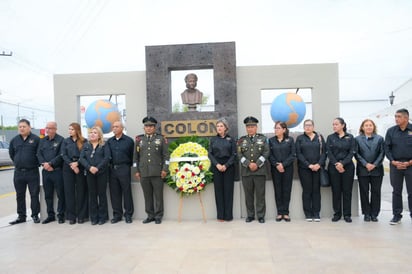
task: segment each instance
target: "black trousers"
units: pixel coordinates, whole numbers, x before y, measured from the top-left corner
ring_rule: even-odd
[[[361,204],[362,214],[376,217],[379,215],[381,204],[381,188],[382,184],[383,176],[358,176],[359,188]]]
[[[213,173],[214,185],[217,214],[217,219],[229,221],[233,219],[233,201],[234,183],[234,179],[235,171],[234,166],[230,166],[232,167],[227,168],[225,172],[221,172],[216,169],[216,166],[212,168]]]
[[[284,168],[286,172],[280,173],[275,167],[271,167],[272,179],[274,185],[275,195],[275,199],[277,210],[278,215],[289,215],[289,207],[292,187],[293,175],[293,164]]]
[[[60,218],[64,218],[65,214],[65,206],[64,187],[62,169],[58,168],[53,171],[49,172],[49,171],[43,169],[42,172],[43,187],[45,195],[45,199],[47,207],[47,211],[48,217],[55,217],[54,204],[54,191],[56,191],[57,196],[58,200],[57,209],[57,216]]]
[[[18,216],[22,219],[26,219],[27,214],[26,205],[26,190],[28,186],[31,199],[31,206],[32,216],[38,216],[40,209],[39,195],[40,191],[40,177],[38,167],[37,168],[24,170],[15,169],[14,174],[14,186],[16,191],[17,211]]]
[[[354,176],[354,165],[355,164],[351,163],[344,166],[345,172],[339,173],[336,169],[334,165],[330,164],[328,167],[328,172],[331,180],[332,196],[334,216],[341,217],[341,215],[351,217],[351,209],[352,191]]]
[[[106,193],[107,191],[107,172],[103,171],[101,174],[100,172],[95,175],[88,172],[86,178],[87,176],[87,181],[89,197],[89,209],[90,217],[91,221],[108,221],[108,206]]]
[[[251,175],[249,176],[242,176],[242,183],[244,190],[245,194],[245,198],[247,213],[247,217],[255,218],[255,201],[254,203],[255,194],[256,192],[256,214],[258,218],[264,218],[266,213],[265,194],[265,188],[266,180],[265,175]]]
[[[311,169],[298,167],[298,172],[300,180],[302,187],[302,198],[304,214],[308,218],[320,217],[321,202],[320,185],[320,175],[319,171],[313,172]]]
[[[410,212],[412,218],[412,168],[411,166],[404,170],[400,170],[390,164],[390,181],[393,188],[392,197],[392,208],[394,216],[402,217],[403,206],[402,195],[403,185],[403,181],[405,178],[406,187],[408,195],[408,204]]]
[[[82,169],[79,174],[75,174],[72,170],[69,165],[64,165],[63,170],[63,176],[64,188],[66,207],[66,219],[71,220],[76,220],[77,217],[80,220],[84,220],[88,219],[89,214],[88,207],[88,195],[86,178]]]
[[[145,202],[145,210],[149,218],[161,219],[164,215],[163,196],[163,189],[164,185],[163,181],[160,176],[154,176],[150,177],[141,177],[141,184],[144,196]]]
[[[120,165],[110,169],[110,177],[109,184],[110,194],[113,211],[113,219],[121,219],[123,215],[126,217],[132,217],[134,212],[134,208],[132,196],[131,183],[131,171],[130,166],[126,165]],[[121,205],[123,200],[123,206]],[[124,213],[122,212],[124,207]]]

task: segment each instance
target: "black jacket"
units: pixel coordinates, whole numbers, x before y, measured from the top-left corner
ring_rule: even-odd
[[[378,135],[374,135],[368,139],[365,135],[360,135],[355,138],[356,144],[355,157],[357,161],[357,166],[356,170],[358,176],[383,176],[384,172],[383,166],[384,154],[384,140],[382,136]],[[376,168],[369,172],[366,168],[367,163],[375,164]]]

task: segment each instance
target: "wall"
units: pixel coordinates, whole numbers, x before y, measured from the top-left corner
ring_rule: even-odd
[[[330,132],[331,119],[339,115],[339,105],[338,64],[309,64],[301,65],[261,66],[236,67],[237,87],[238,136],[245,135],[245,128],[242,122],[245,116],[254,115],[261,121],[260,100],[260,90],[271,88],[312,88],[313,114],[317,129],[322,132]],[[67,136],[65,129],[71,122],[77,121],[80,114],[78,107],[78,95],[125,94],[126,100],[128,135],[134,136],[143,132],[141,121],[147,112],[146,97],[145,72],[126,72],[83,74],[55,75],[54,79],[56,120],[62,135]],[[290,210],[292,218],[303,218],[300,181],[294,178]],[[178,195],[165,185],[165,218],[176,218]],[[244,197],[240,182],[236,182],[235,187],[236,199],[234,203],[234,218],[245,217]],[[195,196],[185,201],[184,218],[189,219],[202,219]],[[208,218],[215,218],[213,186],[209,186],[203,196]],[[267,206],[267,218],[273,218],[275,214],[273,184],[268,177],[266,198]],[[145,215],[143,205],[141,190],[139,183],[133,183],[136,212],[134,217],[141,218]],[[322,209],[321,213],[323,217],[332,216],[331,192],[330,188],[322,189]],[[355,182],[352,203],[352,212],[354,216],[358,215],[358,204],[357,185]]]

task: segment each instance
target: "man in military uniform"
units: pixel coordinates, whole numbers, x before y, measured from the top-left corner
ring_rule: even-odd
[[[39,200],[40,186],[39,163],[36,155],[40,140],[39,136],[36,135],[31,132],[30,122],[25,119],[21,119],[18,123],[18,132],[20,133],[11,140],[9,148],[9,153],[10,157],[13,161],[15,167],[14,172],[14,186],[16,191],[17,209],[18,216],[16,220],[9,222],[12,225],[26,222],[26,189],[29,188],[31,203],[32,218],[34,223],[41,223],[38,215],[40,211],[40,204]]]
[[[57,211],[57,216],[60,224],[64,222],[65,214],[65,210],[64,189],[62,169],[63,159],[60,152],[62,143],[64,139],[62,136],[56,133],[58,123],[51,121],[46,124],[46,132],[47,136],[41,139],[37,154],[37,157],[39,162],[43,168],[42,175],[43,185],[48,217],[41,223],[46,224],[55,221],[56,219],[54,208],[54,191],[56,190],[58,200]]]
[[[167,141],[162,135],[156,133],[156,128],[157,120],[152,117],[145,117],[143,120],[145,134],[136,137],[136,161],[137,171],[135,175],[137,179],[141,181],[145,202],[145,210],[148,216],[143,222],[145,224],[155,221],[156,224],[160,224],[164,213],[163,202],[163,181],[162,179],[166,177],[169,163],[169,157]]]
[[[269,156],[269,147],[267,139],[264,135],[257,133],[257,127],[258,121],[255,117],[249,116],[244,119],[244,123],[246,126],[247,135],[241,137],[238,141],[237,145],[238,151],[238,155],[241,165],[242,184],[244,188],[247,212],[246,222],[252,222],[255,218],[255,212],[254,197],[256,191],[256,212],[259,223],[265,223],[265,210],[266,212],[265,199],[265,187],[266,181],[264,165]]]
[[[112,130],[114,134],[107,142],[109,146],[111,153],[109,184],[111,198],[113,211],[113,218],[111,221],[112,224],[119,222],[124,214],[126,224],[132,223],[132,217],[134,212],[134,208],[132,196],[131,181],[131,167],[133,164],[134,143],[133,139],[123,133],[124,126],[121,121],[115,121],[112,126]],[[124,210],[123,212],[122,201],[123,200]]]

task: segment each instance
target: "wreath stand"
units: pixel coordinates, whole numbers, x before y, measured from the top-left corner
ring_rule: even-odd
[[[183,193],[180,193],[179,205],[178,214],[178,222],[180,223],[182,218],[183,200]],[[204,207],[201,195],[201,192],[198,192],[198,196],[202,213],[203,222],[206,223],[206,216]]]

